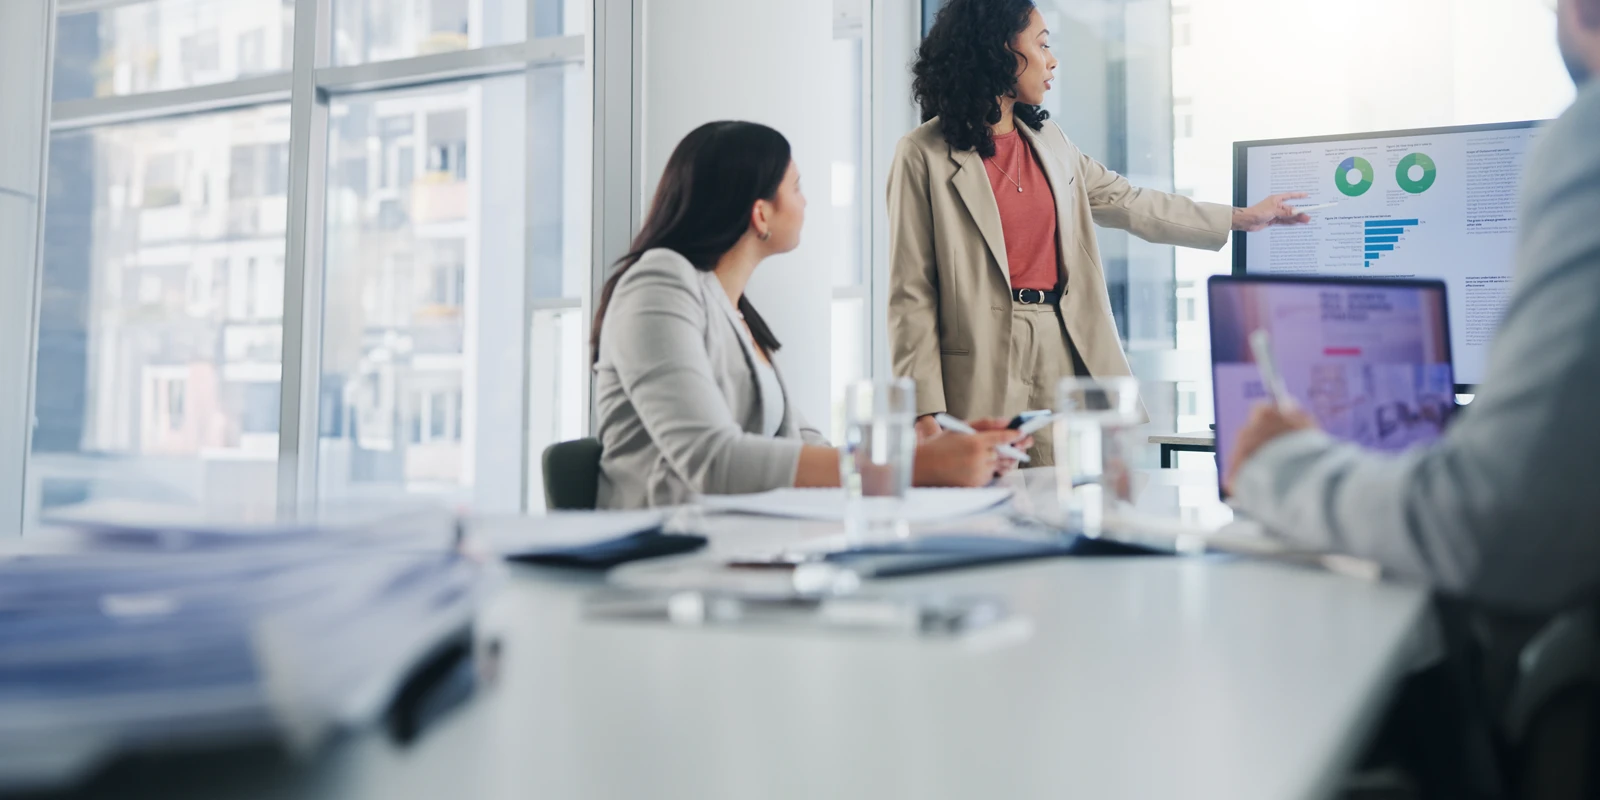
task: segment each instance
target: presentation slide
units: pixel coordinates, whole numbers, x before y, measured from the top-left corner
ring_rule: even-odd
[[[1249,148],[1246,159],[1248,197],[1259,198],[1282,192],[1308,192],[1311,196],[1297,203],[1306,206],[1337,202],[1337,206],[1313,213],[1313,224],[1248,235],[1245,254],[1246,274],[1356,276],[1380,278],[1438,278],[1446,282],[1457,380],[1468,385],[1481,382],[1489,344],[1509,298],[1518,223],[1518,194],[1525,158],[1542,131],[1537,127],[1291,144],[1272,144]]]
[[[1454,381],[1444,327],[1444,299],[1438,289],[1375,285],[1370,288],[1291,283],[1214,282],[1210,285],[1218,455],[1222,475],[1229,474],[1232,446],[1255,404],[1270,401],[1249,345],[1249,334],[1261,328],[1271,333],[1273,357],[1291,395],[1333,437],[1379,450],[1398,451],[1439,438],[1454,406]]]

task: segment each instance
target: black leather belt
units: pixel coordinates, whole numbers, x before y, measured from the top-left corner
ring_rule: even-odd
[[[1059,305],[1062,296],[1060,292],[1034,289],[1013,289],[1012,295],[1015,302],[1025,305],[1038,305],[1042,304],[1053,305]]]

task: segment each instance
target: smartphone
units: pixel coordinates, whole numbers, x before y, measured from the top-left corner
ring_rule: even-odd
[[[1034,410],[1021,412],[1008,423],[1008,428],[1014,430],[1021,430],[1031,422],[1042,418],[1047,420],[1052,416],[1054,412],[1049,410]],[[1037,430],[1037,427],[1031,430]]]
[[[1028,436],[1050,425],[1053,421],[1055,415],[1053,411],[1041,411],[1024,412],[1011,422],[1010,427],[1024,436]]]

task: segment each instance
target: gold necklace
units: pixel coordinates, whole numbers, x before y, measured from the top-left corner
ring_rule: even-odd
[[[1009,181],[1016,185],[1018,193],[1023,193],[1023,188],[1019,180],[1013,178],[999,165],[996,157],[989,160],[996,168]]]

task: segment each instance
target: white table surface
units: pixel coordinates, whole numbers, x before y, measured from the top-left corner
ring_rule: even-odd
[[[584,620],[579,603],[599,582],[568,573],[517,567],[486,617],[506,631],[501,680],[406,750],[379,736],[359,738],[304,769],[222,760],[139,786],[162,797],[495,798],[1123,798],[1269,800],[1327,796],[1356,754],[1397,681],[1426,604],[1422,591],[1278,565],[1208,558],[1060,559],[872,584],[871,590],[992,594],[1003,597],[1032,629],[1020,638],[979,643],[742,629],[689,629]],[[715,551],[734,552],[831,533],[827,524],[720,517],[709,520]],[[1148,481],[1152,502],[1215,479],[1166,471]]]
[[[1214,431],[1165,433],[1151,435],[1148,440],[1150,444],[1163,444],[1197,446],[1214,446],[1216,438]]]

